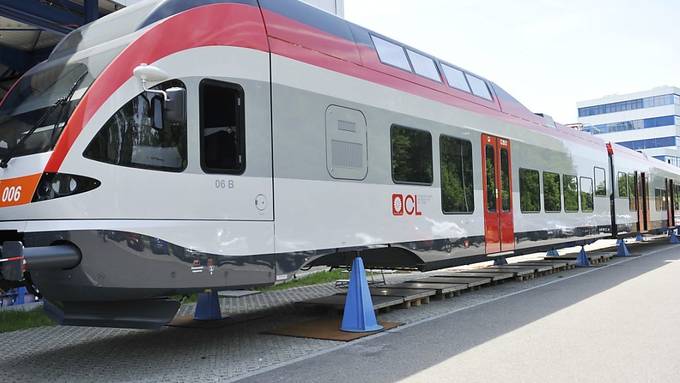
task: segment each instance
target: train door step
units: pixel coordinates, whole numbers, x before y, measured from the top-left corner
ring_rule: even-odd
[[[447,274],[438,274],[434,277],[455,277],[478,278],[491,278],[491,282],[502,282],[502,281],[514,278],[514,274],[505,272],[484,273],[480,272],[473,271],[469,272],[458,272]]]
[[[467,284],[451,283],[453,284],[436,283],[408,282],[403,283],[388,285],[388,287],[395,288],[417,289],[426,290],[431,290],[435,291],[436,295],[440,297],[445,297],[447,298],[460,295],[462,291],[467,290],[468,286]]]
[[[443,277],[431,276],[426,278],[408,282],[412,282],[433,283],[445,283],[449,284],[453,283],[460,284],[465,284],[471,289],[476,289],[482,286],[487,285],[491,283],[491,277],[487,278],[475,278],[455,277],[447,276]]]
[[[341,293],[339,294],[307,300],[295,303],[298,305],[305,306],[320,307],[342,311],[344,310],[346,298],[346,294]],[[404,299],[402,297],[392,296],[372,295],[371,297],[373,305],[375,311],[400,305],[404,303]]]

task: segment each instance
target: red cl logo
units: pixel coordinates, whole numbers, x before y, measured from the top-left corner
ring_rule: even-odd
[[[392,212],[394,216],[401,216],[405,215],[412,216],[421,216],[422,212],[419,211],[418,204],[418,198],[416,195],[412,195],[392,194]]]

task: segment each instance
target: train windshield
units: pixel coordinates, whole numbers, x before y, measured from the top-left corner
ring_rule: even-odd
[[[87,89],[94,80],[94,76],[88,71],[88,67],[82,63],[73,63],[69,64],[53,65],[26,74],[12,89],[0,107],[0,157],[17,157],[49,151],[53,148],[67,121]]]

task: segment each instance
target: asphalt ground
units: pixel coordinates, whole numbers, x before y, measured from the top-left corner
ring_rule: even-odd
[[[245,378],[239,382],[480,382],[507,381],[534,382],[680,382],[680,246],[663,245],[639,249],[637,253],[644,256],[625,259],[499,296],[357,342],[341,346],[312,357]]]
[[[641,257],[611,260],[605,267],[570,270],[524,282],[511,282],[466,293],[461,296],[405,310],[397,310],[381,315],[382,320],[404,323],[401,327],[363,340],[347,343],[266,335],[266,331],[284,324],[310,319],[315,314],[296,308],[291,302],[332,294],[336,291],[331,284],[306,287],[222,300],[223,313],[236,314],[224,327],[209,330],[168,328],[160,331],[145,331],[57,326],[0,334],[0,382],[153,382],[294,381],[352,382],[413,380],[418,381],[486,381],[511,378],[520,381],[677,381],[677,364],[672,360],[679,343],[673,326],[679,306],[672,293],[680,274],[676,261],[680,246],[672,247],[664,240],[656,244],[644,244],[632,248],[633,254],[649,254]],[[194,306],[185,305],[183,311],[189,313]]]

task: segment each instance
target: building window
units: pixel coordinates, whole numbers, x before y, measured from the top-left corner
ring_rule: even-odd
[[[201,167],[206,173],[229,174],[242,174],[245,170],[245,134],[243,89],[238,85],[211,80],[203,80],[200,85],[200,128],[201,150]]]
[[[472,213],[474,210],[474,191],[473,176],[472,153],[472,144],[468,141],[446,136],[440,136],[441,178],[442,209],[444,213]]]
[[[564,198],[564,202],[565,212],[578,212],[579,210],[578,185],[577,176],[565,175],[563,176]]]
[[[537,170],[523,169],[519,169],[520,203],[521,210],[523,213],[532,212],[540,212],[541,208],[540,195],[539,173]]]
[[[171,114],[164,110],[169,104],[162,93],[146,92],[135,97],[118,110],[105,124],[95,136],[83,153],[84,158],[121,166],[162,171],[181,172],[187,167],[187,132],[185,95],[185,85],[179,81],[173,80],[156,86],[151,90],[164,91],[173,96],[174,108]]]
[[[544,172],[543,177],[544,204],[546,212],[561,212],[562,207],[561,206],[562,199],[561,194],[561,186],[560,175],[556,173]]]
[[[602,114],[613,113],[632,110],[662,106],[678,103],[676,100],[677,95],[663,95],[655,96],[639,99],[630,100],[612,103],[579,108],[578,112],[580,117],[584,117]]]
[[[606,179],[606,171],[602,168],[596,167],[594,168],[595,190],[595,196],[607,196]]]
[[[591,212],[594,210],[593,191],[593,179],[588,177],[580,177],[581,197],[581,212]]]
[[[435,81],[441,82],[441,78],[438,70],[434,60],[428,57],[410,50],[407,50],[409,58],[414,69],[415,73]]]
[[[492,100],[491,94],[485,81],[473,75],[466,73],[466,77],[471,88],[473,94],[480,97],[484,98],[488,100]]]
[[[394,182],[399,183],[432,184],[433,177],[432,142],[432,138],[430,132],[393,125],[391,129],[391,140],[392,174]]]
[[[464,91],[468,93],[472,93],[470,87],[466,80],[464,72],[458,69],[452,67],[445,64],[441,64],[448,83],[452,87]]]
[[[412,70],[404,49],[401,45],[396,44],[375,36],[371,36],[380,60],[383,63],[411,72]]]
[[[628,185],[627,174],[623,172],[618,172],[617,180],[618,186],[618,196],[622,198],[628,197]]]

